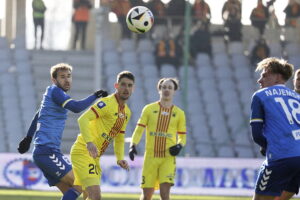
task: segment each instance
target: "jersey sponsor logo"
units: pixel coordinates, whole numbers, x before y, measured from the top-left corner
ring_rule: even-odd
[[[119,115],[119,118],[124,118],[126,116],[122,113],[117,114]]]
[[[163,115],[168,116],[169,114],[169,112],[164,111],[160,113],[162,114],[160,115]]]
[[[112,141],[112,137],[105,133],[102,133],[101,135],[104,139],[110,143]]]
[[[15,159],[7,163],[4,167],[3,173],[4,177],[8,183],[12,186],[17,187],[25,187],[34,185],[38,183],[42,180],[43,176],[42,172],[41,171],[31,160],[24,159],[20,158],[22,159]]]
[[[299,140],[300,138],[300,129],[296,130],[293,130],[292,133],[295,140]]]
[[[102,101],[100,101],[97,105],[100,109],[106,106],[106,104]]]
[[[155,136],[168,138],[172,138],[172,134],[168,133],[156,132],[150,132],[150,136]]]

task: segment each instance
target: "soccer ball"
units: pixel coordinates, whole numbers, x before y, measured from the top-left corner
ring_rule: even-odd
[[[128,14],[127,12],[126,22],[129,29],[134,32],[137,33],[141,34],[146,32],[150,30],[154,22],[154,18],[152,12],[147,8],[143,6],[136,6],[129,10]]]

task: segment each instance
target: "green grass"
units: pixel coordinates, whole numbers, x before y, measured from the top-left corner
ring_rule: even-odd
[[[60,198],[61,197],[61,193],[57,192],[39,191],[23,190],[0,190],[0,200],[36,200],[40,199],[47,200],[56,200]],[[201,196],[181,195],[171,195],[171,199],[178,200],[244,200],[248,200],[251,198],[249,197],[232,197],[210,196]],[[102,195],[103,199],[108,200],[135,200],[139,199],[140,194],[121,194],[103,193]],[[160,196],[156,195],[155,194],[153,200],[158,200]],[[82,200],[82,197],[78,199]]]
[[[39,199],[48,200],[56,200],[61,198],[61,193],[57,192],[42,191],[20,190],[1,190],[0,188],[0,200],[41,200]],[[171,199],[174,200],[250,200],[251,198],[252,197],[247,197],[217,196],[203,196],[181,195],[171,195]],[[138,200],[140,195],[138,194],[119,194],[107,193],[103,193],[102,195],[102,199],[109,200]],[[153,200],[159,200],[159,196],[155,194]],[[77,198],[81,200],[83,199],[81,198]]]

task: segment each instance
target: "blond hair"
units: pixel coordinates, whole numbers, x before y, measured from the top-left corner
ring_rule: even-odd
[[[279,74],[281,74],[284,80],[287,81],[293,74],[294,70],[294,66],[286,61],[286,60],[273,57],[269,57],[271,58],[266,58],[259,62],[255,71],[259,71],[268,70],[272,73]]]

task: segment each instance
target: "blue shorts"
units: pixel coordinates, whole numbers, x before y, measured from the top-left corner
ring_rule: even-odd
[[[258,178],[256,183],[255,192],[261,195],[279,196],[283,190],[291,192],[298,193],[298,190],[300,182],[300,157],[290,157],[292,158],[287,158],[269,162],[265,161],[262,165],[259,172]]]
[[[54,186],[58,183],[59,183],[61,178],[65,176],[68,172],[72,170],[71,162],[58,150],[56,149],[52,149],[48,147],[40,146],[36,146],[33,152],[33,159],[36,165],[40,168],[48,182],[49,186]]]

